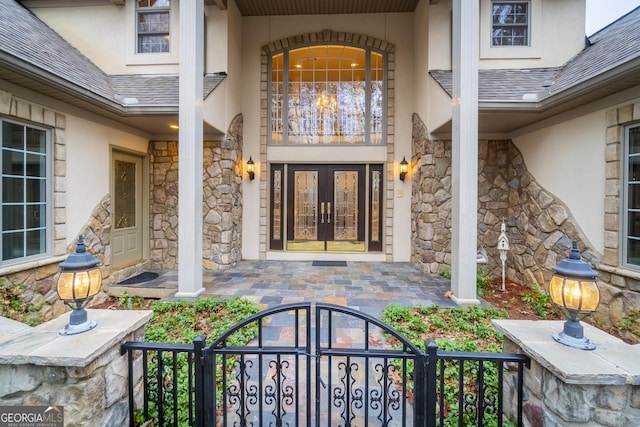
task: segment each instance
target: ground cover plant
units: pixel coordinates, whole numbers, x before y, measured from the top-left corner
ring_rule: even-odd
[[[0,297],[2,300],[0,307],[0,316],[4,317],[24,323],[30,326],[36,326],[42,323],[43,320],[40,311],[45,302],[34,304],[25,298],[27,289],[26,283],[18,284],[13,280],[5,278],[0,278]]]
[[[157,301],[149,307],[155,313],[145,329],[145,341],[165,343],[191,343],[197,337],[203,335],[211,342],[241,320],[259,311],[259,306],[252,301],[240,298],[220,299],[205,297],[192,302],[185,301],[167,302]],[[164,393],[163,413],[165,418],[171,420],[174,412],[173,389],[174,381],[177,387],[178,426],[189,426],[189,395],[190,373],[187,353],[178,353],[174,369],[172,353],[163,353],[163,361],[162,384],[158,384],[158,357],[156,352],[149,353],[148,368],[149,387],[154,391],[156,398],[149,402],[149,416],[145,417],[142,410],[137,411],[136,422],[138,426],[149,420],[158,420],[157,393]],[[232,335],[228,341],[229,345],[238,346],[246,345],[256,335],[257,329],[249,327],[243,329],[240,333]],[[120,302],[123,309],[141,302],[133,299],[123,298]],[[221,378],[221,373],[217,373],[216,377]],[[220,362],[215,366],[223,366]]]
[[[425,342],[435,342],[440,350],[449,351],[478,352],[502,352],[503,337],[491,325],[491,319],[507,318],[508,312],[494,307],[440,308],[436,306],[410,308],[402,305],[391,304],[383,311],[381,319],[406,337],[416,346],[425,349]],[[478,368],[469,363],[462,375],[465,390],[459,394],[460,369],[458,363],[447,363],[444,372],[444,387],[439,391],[444,397],[444,427],[457,425],[461,416],[464,425],[475,425],[473,414],[466,413],[460,414],[458,405],[459,399],[477,396],[476,383]],[[485,396],[497,396],[498,376],[496,365],[488,363],[484,365]],[[487,426],[498,425],[497,413],[485,413],[483,424]],[[390,345],[397,344],[390,338]]]

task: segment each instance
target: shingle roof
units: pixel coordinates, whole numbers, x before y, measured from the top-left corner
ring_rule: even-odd
[[[100,96],[109,99],[113,99],[114,91],[106,74],[75,48],[33,14],[27,9],[14,0],[0,0],[0,50],[16,58],[83,88]]]
[[[624,63],[640,57],[640,6],[593,35],[588,40],[590,45],[567,63],[553,85],[549,90],[550,94],[558,93],[574,85],[612,69]]]
[[[619,66],[640,58],[640,6],[589,38],[587,47],[560,68],[551,68],[512,70],[480,70],[478,77],[479,101],[495,102],[514,101],[539,101],[572,88]],[[432,70],[428,72],[448,94],[452,96],[452,72],[448,70]]]
[[[548,87],[560,70],[559,68],[545,68],[541,69],[492,70],[479,70],[478,77],[478,91],[479,101],[522,101],[525,94],[536,94]],[[451,97],[452,95],[452,72],[449,70],[430,70],[430,74]]]
[[[81,91],[88,91],[106,100],[124,105],[130,105],[136,99],[135,105],[140,107],[167,106],[177,106],[179,99],[179,75],[108,75],[67,41],[27,9],[14,0],[0,0],[0,55],[4,54],[49,74],[55,75]],[[203,95],[205,99],[227,75],[223,73],[205,74]]]
[[[118,94],[117,99],[128,105],[131,103],[124,100],[127,98],[135,98],[138,106],[170,106],[177,105],[179,101],[179,77],[176,73],[171,75],[111,75],[110,80],[112,84],[116,89]],[[203,97],[206,98],[218,85],[227,75],[223,73],[214,73],[210,74],[205,74],[203,85]]]

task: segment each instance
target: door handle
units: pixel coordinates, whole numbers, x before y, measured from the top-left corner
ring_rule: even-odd
[[[327,202],[327,223],[331,223],[331,202]]]
[[[323,202],[321,202],[321,223],[324,223],[325,205],[325,203]]]

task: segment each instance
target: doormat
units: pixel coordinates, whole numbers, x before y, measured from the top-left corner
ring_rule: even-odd
[[[117,283],[117,285],[127,285],[143,283],[149,281],[153,280],[159,277],[159,274],[154,272],[144,272],[129,278]]]
[[[333,267],[346,267],[348,262],[344,261],[323,261],[315,260],[312,262],[312,266]]]

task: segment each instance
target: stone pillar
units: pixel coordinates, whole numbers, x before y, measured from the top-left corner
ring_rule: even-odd
[[[479,0],[453,0],[453,113],[452,124],[453,128],[452,163],[452,243],[452,298],[459,304],[479,304],[476,291],[477,211],[478,132],[478,70]]]
[[[493,325],[504,337],[504,351],[508,353],[523,353],[531,357],[531,368],[524,371],[524,400],[523,409],[525,426],[600,426],[615,427],[640,426],[640,345],[630,345],[598,329],[583,323],[585,337],[596,344],[596,350],[588,351],[568,347],[553,340],[552,335],[563,330],[564,321],[540,321],[494,320]],[[510,419],[515,419],[515,387],[513,375],[507,374],[504,379],[505,393],[505,412]]]
[[[178,291],[175,297],[196,297],[204,291],[203,284],[202,250],[203,228],[202,210],[203,132],[204,18],[203,0],[180,1],[180,47],[179,110],[179,203],[178,264]]]
[[[69,320],[70,311],[56,319],[32,328],[0,318],[0,329],[6,333],[0,334],[0,406],[56,406],[63,407],[65,427],[96,426],[117,426],[128,425],[128,378],[127,355],[120,352],[122,344],[128,341],[142,341],[144,337],[144,326],[152,317],[152,311],[88,310],[87,316],[98,324],[95,329],[78,335],[62,336],[57,333]],[[141,373],[141,355],[135,362],[137,372]],[[142,378],[138,374],[136,390],[140,390]]]

